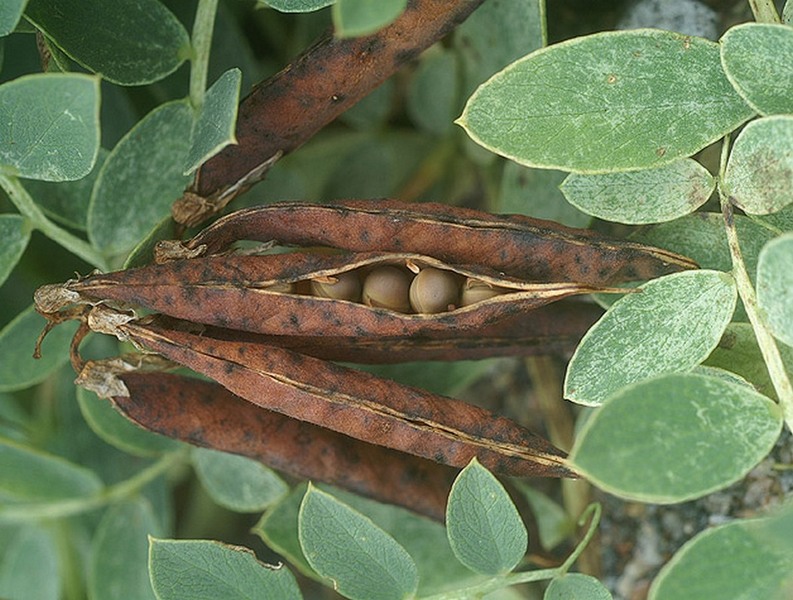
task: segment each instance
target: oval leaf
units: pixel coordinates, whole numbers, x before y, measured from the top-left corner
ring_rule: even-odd
[[[0,215],[0,240],[4,240],[0,246],[0,286],[4,283],[8,276],[16,265],[23,253],[30,238],[31,228],[30,224],[27,219],[19,215],[11,214]]]
[[[150,538],[149,555],[149,569],[152,586],[159,600],[216,600],[220,598],[242,598],[256,600],[278,599],[289,600],[300,600],[302,596],[293,575],[286,567],[266,565],[258,561],[250,550],[211,541],[187,541]]]
[[[478,144],[525,165],[590,173],[651,168],[689,156],[731,131],[753,114],[727,80],[721,68],[718,45],[707,40],[659,30],[638,30],[602,33],[574,39],[532,53],[498,73],[475,92],[458,121]]]
[[[27,0],[5,0],[0,6],[0,37],[5,36],[13,32],[24,11]]]
[[[715,187],[715,180],[708,171],[693,159],[685,159],[658,168],[627,172],[590,175],[582,174],[570,174],[560,186],[565,198],[574,206],[586,213],[605,220],[628,224],[645,224],[669,221],[692,212],[707,201]]]
[[[207,90],[203,105],[195,123],[191,147],[187,156],[184,175],[188,175],[195,171],[200,165],[228,145],[236,143],[235,132],[241,80],[241,71],[235,68],[227,71]]]
[[[46,320],[38,314],[32,306],[17,316],[0,331],[0,391],[12,391],[27,388],[46,379],[50,374],[68,361],[70,343],[78,324],[74,322],[65,323],[51,331],[44,340],[41,359],[36,360],[32,357],[36,338],[45,326]]]
[[[315,11],[333,4],[336,0],[263,0],[265,4],[279,11],[289,13],[298,13]]]
[[[790,73],[790,66],[793,62],[793,28],[784,25],[763,23],[744,23],[731,28],[725,33],[721,40],[721,59],[728,79],[747,103],[762,115],[793,113],[793,78]]]
[[[785,600],[790,598],[793,590],[793,546],[790,534],[793,523],[793,515],[789,509],[780,515],[752,520],[740,520],[704,531],[685,544],[663,568],[652,584],[648,595],[649,600],[688,600],[692,598],[728,600],[742,600],[752,598],[768,600]],[[775,539],[780,531],[788,534],[784,540]]]
[[[210,449],[194,448],[192,452],[192,461],[200,481],[212,498],[220,505],[238,512],[261,512],[288,492],[288,486],[273,471],[255,460]]]
[[[157,521],[151,506],[144,498],[115,504],[104,514],[93,538],[88,569],[88,585],[90,597],[105,600],[125,600],[131,598],[143,600],[155,600],[148,573],[148,536],[160,533]]]
[[[568,573],[560,577],[553,579],[549,585],[543,597],[544,600],[571,600],[575,599],[598,600],[611,600],[612,596],[608,590],[595,578],[591,576],[577,573]]]
[[[407,0],[379,0],[375,3],[368,0],[336,0],[332,10],[335,35],[339,37],[349,37],[366,35],[372,33],[385,26],[397,18],[404,10],[407,4]]]
[[[761,251],[758,264],[757,287],[757,296],[759,304],[765,313],[768,324],[774,336],[789,346],[793,346],[793,232],[779,237],[769,242]]]
[[[736,205],[749,214],[768,214],[778,211],[793,202],[793,128],[793,115],[780,115],[755,120],[746,126],[736,140],[729,158],[725,174],[724,186]]]
[[[575,352],[568,367],[564,387],[565,398],[581,404],[600,405],[610,394],[626,385],[661,373],[687,371],[703,361],[717,345],[734,311],[737,295],[734,281],[727,273],[702,270],[678,273],[654,280],[644,285],[639,293],[629,294],[615,303],[584,337]]]
[[[59,569],[58,545],[50,532],[43,528],[31,524],[22,527],[3,549],[4,555],[0,565],[0,597],[11,599],[57,600],[61,598],[61,579]]]
[[[620,497],[645,502],[662,503],[683,502],[722,488],[740,479],[768,453],[778,438],[782,426],[781,409],[769,399],[743,386],[715,378],[688,373],[665,375],[624,388],[612,395],[585,424],[571,451],[570,459],[575,467],[595,485]]]
[[[416,565],[405,549],[369,519],[326,493],[310,485],[302,502],[298,519],[298,533],[303,552],[310,566],[319,574],[333,581],[334,588],[345,597],[355,600],[400,599],[415,593],[418,585],[418,577]]]
[[[30,0],[25,14],[46,36],[75,61],[111,82],[123,85],[141,85],[154,82],[173,72],[188,55],[189,39],[186,31],[177,18],[159,0],[141,0],[119,3],[102,0]]]
[[[528,534],[518,511],[501,483],[475,459],[463,469],[453,484],[448,501],[446,520],[448,537],[452,550],[460,562],[473,571],[488,575],[509,573],[525,555],[528,543]]]
[[[91,172],[99,147],[99,80],[91,76],[75,74],[38,74],[21,77],[0,86],[0,170],[19,177],[51,181],[77,180]]]
[[[8,440],[0,439],[0,496],[20,502],[43,502],[77,498],[93,495],[103,487],[98,477],[91,471],[53,455],[47,454]]]
[[[188,179],[183,174],[185,160],[191,144],[192,111],[184,101],[163,104],[148,114],[119,142],[107,158],[94,187],[88,217],[88,235],[93,244],[107,255],[119,255],[129,250],[164,217],[168,215],[173,201],[180,196]]]

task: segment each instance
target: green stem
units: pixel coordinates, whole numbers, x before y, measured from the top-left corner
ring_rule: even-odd
[[[749,4],[756,21],[759,23],[781,23],[781,20],[774,4],[773,0],[749,0]]]
[[[576,547],[559,569],[562,574],[566,573],[575,562],[593,538],[597,530],[600,520],[602,509],[600,503],[591,503],[582,514],[578,522],[581,527],[591,515],[590,524],[586,534],[580,543]]]
[[[7,505],[0,507],[0,522],[62,518],[84,513],[94,510],[123,499],[133,496],[149,483],[172,468],[187,459],[188,448],[184,448],[164,455],[160,459],[141,471],[131,478],[106,488],[94,496],[64,500],[55,502],[19,505]]]
[[[208,66],[215,19],[217,10],[218,0],[199,0],[193,27],[191,44],[193,53],[191,65],[189,95],[191,104],[194,110],[198,111],[203,105],[207,84]]]
[[[20,182],[18,178],[4,175],[0,175],[0,184],[21,214],[29,219],[33,227],[74,254],[100,270],[107,271],[109,268],[105,258],[86,241],[77,237],[54,223],[46,216],[36,204]]]

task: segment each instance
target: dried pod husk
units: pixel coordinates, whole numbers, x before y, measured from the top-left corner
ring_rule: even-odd
[[[296,476],[335,485],[378,500],[399,505],[439,521],[443,520],[446,502],[456,470],[425,459],[363,442],[306,422],[295,420],[244,401],[216,383],[167,373],[130,371],[116,373],[117,384],[108,388],[113,393],[111,399],[122,414],[145,429],[196,445],[250,457],[278,470]],[[97,365],[89,365],[95,372]]]
[[[475,456],[489,469],[506,475],[529,476],[576,477],[567,463],[564,453],[545,440],[509,420],[467,403],[381,379],[375,376],[277,347],[254,343],[226,341],[182,331],[166,329],[155,324],[129,323],[120,326],[122,333],[135,343],[215,380],[233,393],[255,404],[299,420],[309,422],[357,439],[408,453],[461,469]]]
[[[223,252],[240,240],[278,241],[287,245],[305,246],[322,245],[358,252],[383,251],[427,255],[448,263],[484,266],[520,279],[549,282],[574,282],[591,285],[604,285],[622,281],[647,280],[676,271],[698,267],[693,261],[669,251],[628,241],[606,238],[590,230],[568,228],[553,222],[534,219],[520,215],[495,215],[479,211],[432,203],[410,203],[394,200],[372,201],[348,200],[332,205],[321,205],[306,203],[280,203],[240,210],[221,218],[184,244],[189,249],[205,248],[208,254]]]
[[[257,333],[277,335],[331,335],[345,337],[386,337],[431,336],[440,332],[475,330],[572,295],[621,290],[569,283],[535,283],[502,276],[485,268],[451,266],[432,258],[419,255],[382,253],[331,255],[298,253],[276,255],[208,257],[178,261],[89,277],[72,284],[69,288],[90,302],[111,300],[131,304],[187,321]],[[328,277],[352,270],[406,264],[437,268],[458,274],[461,278],[474,277],[510,291],[477,304],[438,314],[407,314],[380,307],[301,294],[277,292],[276,284],[294,283]]]

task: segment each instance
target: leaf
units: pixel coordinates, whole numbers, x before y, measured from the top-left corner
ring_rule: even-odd
[[[459,110],[457,84],[459,73],[459,62],[454,53],[443,49],[428,55],[420,64],[413,75],[407,95],[407,111],[412,121],[420,128],[434,135],[443,135],[449,132],[455,116]]]
[[[683,272],[656,279],[644,285],[639,293],[628,294],[616,302],[584,337],[575,352],[568,367],[564,385],[564,397],[580,404],[596,406],[601,404],[609,395],[626,385],[666,372],[685,372],[704,360],[716,346],[734,311],[737,296],[735,284],[730,275],[715,271],[700,270]]]
[[[721,70],[718,45],[704,39],[658,30],[634,30],[602,33],[569,40],[535,52],[507,67],[480,87],[469,100],[459,122],[476,143],[524,165],[586,173],[608,172],[656,167],[693,154],[737,127],[752,115],[752,111],[735,92]]]
[[[279,11],[289,13],[295,13],[312,12],[323,8],[332,5],[336,0],[262,0],[265,4]]]
[[[0,37],[5,36],[13,32],[23,13],[28,0],[5,0],[0,6]]]
[[[772,240],[763,248],[759,258],[757,276],[757,297],[760,308],[764,311],[768,324],[774,336],[789,346],[793,346],[793,268],[793,233],[789,233]]]
[[[97,475],[91,471],[53,455],[45,453],[9,440],[0,438],[0,497],[17,502],[33,503],[71,499],[90,496],[96,493],[103,487]]]
[[[740,520],[706,530],[687,542],[662,569],[651,585],[648,600],[686,600],[693,598],[728,600],[742,600],[750,598],[762,598],[766,600],[784,600],[790,598],[793,590],[793,547],[790,542],[791,513],[789,509],[780,515],[764,518]],[[782,544],[778,544],[775,532],[787,530],[788,535]]]
[[[192,111],[183,100],[162,105],[148,114],[119,142],[107,158],[94,187],[88,217],[88,235],[92,243],[106,255],[119,255],[129,250],[169,212],[172,202],[180,196],[188,180],[182,173],[191,141]]]
[[[271,470],[259,462],[245,457],[209,449],[195,448],[192,451],[192,461],[200,481],[214,501],[220,505],[237,512],[259,512],[264,510],[288,492],[288,488],[282,479]]]
[[[180,446],[179,442],[170,438],[144,430],[121,415],[108,401],[100,399],[94,394],[79,386],[76,393],[81,413],[92,430],[103,440],[127,453],[135,456],[146,457],[157,456],[163,453],[176,449]]]
[[[334,589],[347,598],[365,600],[388,599],[401,599],[416,592],[418,584],[418,575],[416,565],[406,550],[389,535],[366,517],[319,489],[310,485],[302,501],[298,521],[298,530],[301,547],[309,564],[317,573],[333,582]]]
[[[511,482],[525,499],[529,505],[536,519],[540,544],[546,550],[550,551],[561,543],[573,532],[574,524],[562,506],[558,504],[543,493],[535,489],[525,481],[516,479]]]
[[[204,162],[219,152],[225,147],[237,142],[234,134],[237,118],[237,113],[242,75],[240,69],[234,68],[227,71],[207,90],[203,105],[195,122],[192,139],[192,145],[187,155],[184,174],[189,176]]]
[[[49,216],[54,220],[73,228],[84,231],[86,229],[90,199],[93,187],[100,171],[108,155],[108,151],[100,147],[97,155],[97,159],[90,173],[78,180],[66,182],[49,182],[33,180],[26,182],[26,187],[37,204]]]
[[[566,573],[560,577],[554,578],[550,583],[543,596],[543,600],[571,600],[575,599],[598,600],[611,600],[613,595],[595,578],[588,575],[577,573]]]
[[[121,4],[102,0],[30,0],[25,15],[69,56],[81,65],[110,81],[122,85],[141,85],[158,81],[175,70],[188,57],[189,41],[187,33],[177,18],[159,0],[138,0]]]
[[[99,80],[91,76],[76,74],[38,74],[20,77],[0,86],[0,172],[25,178],[53,181],[77,180],[90,172],[96,158],[99,146]]]
[[[789,65],[793,63],[793,29],[785,25],[765,23],[743,23],[729,29],[720,40],[722,65],[728,79],[742,97],[754,110],[763,115],[793,113],[793,80],[790,76]]]
[[[576,208],[566,201],[559,187],[565,178],[566,172],[528,168],[508,160],[504,166],[499,193],[497,212],[523,214],[531,217],[550,220],[572,227],[586,227],[591,221],[591,217]]]
[[[724,487],[740,479],[771,450],[781,431],[781,409],[769,399],[743,386],[715,378],[688,374],[668,374],[621,389],[609,397],[584,425],[570,454],[570,460],[585,477],[603,490],[623,498],[651,503],[674,503],[696,498]]]
[[[0,248],[0,285],[2,285],[18,262],[24,251],[30,238],[32,228],[29,221],[25,218],[19,215],[13,214],[0,214],[0,240],[4,240]]]
[[[368,0],[336,0],[332,10],[335,35],[339,37],[353,37],[366,35],[374,32],[387,25],[401,15],[407,5],[407,0],[379,0],[375,3]]]
[[[656,168],[629,172],[600,174],[570,174],[560,186],[564,196],[571,204],[587,214],[610,221],[628,224],[643,224],[669,221],[693,212],[708,200],[715,187],[715,180],[708,171],[693,159],[685,159]]]
[[[152,586],[159,600],[216,600],[220,598],[231,600],[298,600],[302,598],[295,579],[285,566],[270,566],[257,561],[254,554],[248,549],[212,541],[172,540],[149,538],[149,567]]]
[[[134,500],[122,502],[111,506],[102,517],[92,541],[88,569],[88,585],[89,597],[104,600],[125,600],[132,597],[138,600],[154,600],[155,596],[149,579],[148,568],[148,536],[161,533],[154,511],[148,501],[140,497]]]
[[[0,597],[12,599],[60,600],[61,580],[59,570],[59,560],[56,542],[50,532],[38,525],[30,524],[21,528],[4,549],[5,554],[0,566]]]
[[[769,214],[782,209],[793,201],[790,191],[793,187],[793,115],[778,115],[759,119],[751,122],[743,129],[736,140],[728,161],[723,185],[733,202],[744,211],[751,214]]]
[[[446,523],[450,545],[459,561],[473,571],[487,575],[497,575],[507,573],[514,569],[526,553],[528,542],[528,534],[519,513],[501,483],[474,459],[463,469],[453,485],[448,502]]]
[[[780,211],[766,215],[750,215],[752,220],[773,232],[779,234],[793,231],[793,204],[789,204]]]
[[[27,388],[46,379],[50,374],[68,361],[70,341],[77,328],[77,322],[67,323],[56,328],[47,335],[42,346],[42,358],[37,360],[32,357],[36,339],[45,326],[46,321],[31,306],[17,316],[0,331],[0,391],[12,391]]]

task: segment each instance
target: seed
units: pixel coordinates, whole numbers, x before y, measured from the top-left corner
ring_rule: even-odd
[[[353,271],[348,271],[320,279],[315,279],[311,281],[311,289],[313,295],[321,297],[339,300],[344,300],[356,302],[361,298],[361,283],[358,274]]]
[[[382,266],[372,270],[365,278],[363,286],[362,298],[364,303],[369,306],[386,308],[405,313],[410,312],[409,292],[410,278],[406,272],[393,266]]]
[[[457,278],[452,272],[434,268],[425,268],[414,278],[410,288],[410,302],[414,310],[419,313],[432,314],[453,310],[459,299],[459,286]]]
[[[268,286],[263,288],[265,290],[269,292],[282,293],[293,293],[295,290],[295,286],[293,283],[285,282],[280,282]]]
[[[507,290],[492,285],[484,281],[472,278],[468,278],[464,284],[462,289],[461,302],[461,306],[466,306],[490,299],[506,292]]]

